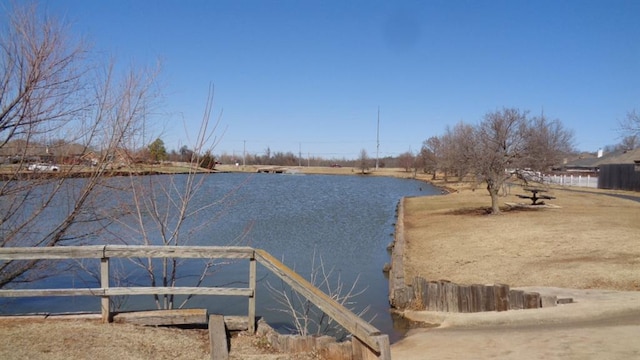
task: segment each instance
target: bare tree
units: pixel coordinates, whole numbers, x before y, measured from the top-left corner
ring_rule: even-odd
[[[283,282],[278,286],[267,282],[267,288],[280,307],[274,310],[287,314],[291,317],[295,333],[303,336],[316,335],[326,335],[333,336],[340,340],[344,338],[347,334],[346,330],[319,309],[308,299],[294,291]],[[335,269],[326,267],[321,256],[314,250],[311,262],[311,267],[309,275],[309,282],[326,293],[329,297],[350,310],[354,312],[357,297],[365,293],[366,288],[359,289],[358,276],[351,285],[345,284],[340,275]],[[357,314],[361,317],[365,316],[370,307],[366,307]]]
[[[563,157],[574,151],[574,137],[573,132],[565,128],[559,120],[550,121],[544,116],[528,119],[527,112],[512,108],[504,109],[486,114],[481,122],[476,127],[460,122],[452,128],[447,127],[444,136],[429,138],[423,145],[422,152],[426,164],[430,164],[434,171],[439,170],[443,172],[445,182],[452,173],[461,179],[467,175],[475,175],[477,183],[486,183],[487,189],[491,197],[491,213],[496,214],[500,213],[498,198],[499,191],[512,175],[526,169],[530,172],[535,171],[545,171],[560,163]]]
[[[82,243],[102,229],[97,224],[102,220],[99,209],[104,206],[102,192],[107,161],[137,129],[136,124],[145,112],[143,105],[153,83],[152,77],[133,71],[122,79],[115,79],[112,65],[107,67],[100,77],[93,77],[93,69],[85,65],[86,48],[81,41],[73,41],[68,34],[68,28],[53,18],[40,16],[34,6],[14,8],[0,39],[0,63],[2,67],[0,99],[0,149],[11,141],[21,140],[24,146],[16,156],[20,159],[19,163],[2,169],[6,180],[0,186],[0,247],[31,246],[47,247],[73,243]],[[25,172],[27,156],[36,143],[50,144],[49,139],[61,139],[68,143],[78,144],[82,152],[92,149],[101,157],[101,166],[82,168],[77,165],[62,166],[56,174],[31,175]],[[45,262],[31,261],[0,261],[0,287],[43,276],[52,270],[44,268]],[[81,181],[68,175],[72,173],[85,175]]]
[[[420,156],[423,167],[424,173],[432,173],[432,180],[436,180],[437,172],[441,170],[443,159],[443,146],[441,137],[433,136],[423,142],[422,147],[420,152]]]
[[[358,167],[361,171],[362,174],[365,174],[369,169],[369,157],[367,152],[366,149],[362,149],[359,156],[358,161]]]
[[[202,194],[205,182],[210,179],[206,174],[202,174],[200,168],[202,160],[194,155],[189,164],[187,174],[156,176],[130,176],[120,190],[121,199],[116,206],[123,211],[108,220],[116,224],[116,231],[112,233],[116,241],[129,245],[146,245],[179,246],[189,245],[195,237],[210,225],[233,204],[229,199],[244,183],[237,184],[234,190],[213,198],[211,193]],[[132,258],[132,263],[145,274],[151,286],[173,286],[185,276],[179,272],[183,261],[177,258],[164,258],[156,261],[151,258]],[[210,154],[217,144],[216,131],[220,123],[221,115],[214,122],[210,122],[213,105],[213,87],[210,87],[200,130],[191,147],[196,154]],[[199,286],[223,263],[207,260],[202,263],[198,275],[192,275],[191,286]],[[192,296],[187,297],[177,304],[174,294],[154,295],[157,308],[165,309],[182,308]],[[250,224],[229,245],[236,245],[242,242],[251,228]]]
[[[478,178],[486,183],[488,191],[491,197],[491,214],[500,214],[498,196],[501,188],[511,175],[505,170],[512,168],[517,168],[525,154],[527,142],[528,124],[526,113],[514,108],[505,108],[501,110],[486,114],[483,121],[477,127],[475,133],[475,145],[469,154],[472,158],[472,163],[474,172]]]
[[[525,138],[526,145],[522,160],[519,164],[519,167],[528,169],[539,172],[549,171],[553,166],[561,163],[563,158],[574,151],[574,136],[573,132],[565,128],[559,120],[554,120],[550,121],[543,115],[532,118],[528,123]]]
[[[87,108],[87,104],[79,99],[84,85],[82,80],[86,69],[82,64],[86,48],[81,41],[75,41],[71,38],[67,27],[55,19],[38,17],[36,7],[32,5],[25,7],[16,7],[5,22],[6,26],[0,36],[0,64],[2,68],[0,75],[0,148],[13,139],[20,139],[25,141],[27,145],[56,130],[62,129],[75,117],[82,114]]]
[[[635,109],[629,112],[628,111],[626,118],[620,122],[620,126],[622,131],[626,134],[640,136],[640,114]]]
[[[638,134],[637,134],[626,136],[622,139],[620,143],[620,147],[625,150],[632,150],[638,148],[640,145],[640,133]]]
[[[414,155],[409,151],[406,152],[399,155],[398,160],[400,167],[404,169],[406,173],[407,172],[411,171],[415,164],[414,157]]]
[[[445,133],[441,139],[441,169],[444,174],[444,180],[447,181],[449,176],[456,176],[461,180],[470,173],[475,151],[474,147],[475,141],[475,129],[470,125],[460,122],[452,128],[447,127]]]

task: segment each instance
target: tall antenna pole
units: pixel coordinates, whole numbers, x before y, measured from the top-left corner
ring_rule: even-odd
[[[375,169],[378,170],[379,158],[379,133],[380,115],[380,109],[378,105],[377,122],[377,141],[376,154],[376,158]]]

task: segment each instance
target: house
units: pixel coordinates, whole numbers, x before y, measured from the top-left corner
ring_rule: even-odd
[[[100,163],[106,164],[108,168],[119,168],[133,164],[133,158],[127,150],[123,149],[117,149],[110,153],[102,154],[91,151],[87,152],[81,156],[81,160],[88,165],[94,166]]]
[[[570,173],[572,172],[577,173],[598,173],[602,165],[611,164],[633,164],[635,159],[640,159],[640,147],[639,149],[629,150],[621,150],[605,154],[599,151],[598,156],[587,155],[583,155],[579,158],[568,162],[563,165],[563,170]]]
[[[623,151],[613,156],[608,157],[599,163],[599,167],[598,188],[605,189],[612,189],[623,190],[640,191],[640,148],[636,149]]]
[[[54,161],[54,152],[50,147],[36,143],[21,139],[12,140],[0,147],[0,163],[26,163],[43,162],[50,163]]]

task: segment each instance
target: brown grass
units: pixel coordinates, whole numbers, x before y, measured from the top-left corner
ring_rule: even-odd
[[[460,283],[504,283],[513,286],[551,286],[573,288],[601,288],[623,290],[640,290],[640,203],[604,195],[603,191],[577,192],[556,188],[549,192],[558,198],[547,202],[561,207],[557,209],[548,208],[526,211],[506,211],[499,215],[487,215],[486,209],[491,203],[486,190],[471,191],[459,185],[460,191],[444,196],[407,199],[405,203],[405,236],[407,243],[405,276],[410,279],[418,275],[430,280],[445,279]],[[501,198],[505,202],[523,202],[514,195],[520,191],[513,187],[512,195]]]

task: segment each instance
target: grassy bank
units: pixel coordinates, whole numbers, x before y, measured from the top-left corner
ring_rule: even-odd
[[[430,280],[446,279],[458,283],[504,283],[513,286],[551,286],[573,288],[592,288],[626,290],[640,290],[640,203],[608,196],[601,190],[578,192],[554,187],[550,193],[557,198],[548,202],[561,207],[532,210],[512,210],[496,216],[487,215],[485,210],[490,204],[488,193],[483,189],[472,191],[468,186],[457,185],[459,191],[446,196],[413,198],[405,202],[405,237],[407,241],[405,257],[405,275],[409,280],[418,275]],[[511,194],[500,199],[504,202],[518,203],[524,201],[515,196],[520,190],[514,186]]]

